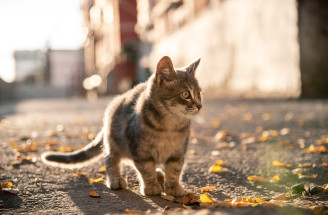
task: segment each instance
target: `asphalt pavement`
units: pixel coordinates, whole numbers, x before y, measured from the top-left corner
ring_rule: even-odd
[[[30,100],[0,104],[0,181],[4,190],[0,195],[0,214],[123,214],[135,211],[151,213],[190,214],[298,214],[328,213],[328,192],[322,190],[328,182],[328,100],[315,99],[307,100],[282,100],[204,99],[202,113],[193,120],[191,137],[181,181],[186,190],[198,197],[204,193],[214,201],[234,201],[234,208],[227,208],[202,209],[198,206],[193,207],[177,202],[168,201],[160,197],[142,196],[139,191],[139,182],[135,170],[127,164],[123,168],[124,175],[128,182],[128,190],[118,191],[109,190],[101,180],[105,175],[102,168],[103,160],[101,159],[89,166],[78,169],[63,169],[46,166],[40,160],[40,155],[47,150],[70,151],[84,146],[92,139],[102,126],[102,117],[107,104],[113,97],[105,97],[93,102],[82,99],[66,99]],[[255,198],[268,202],[288,192],[287,198],[269,207],[259,204],[243,207],[242,201],[250,203],[250,199]],[[90,197],[90,191],[95,190],[100,197]],[[300,192],[294,190],[296,184],[303,188]],[[209,192],[201,191],[208,186]],[[266,180],[261,182],[256,180]]]

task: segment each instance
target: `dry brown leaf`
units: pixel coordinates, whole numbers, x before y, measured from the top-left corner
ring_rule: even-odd
[[[292,148],[293,146],[289,140],[284,140],[286,141],[282,141],[278,142],[278,146],[284,147],[283,146]]]
[[[288,200],[288,198],[291,194],[292,193],[288,192],[286,193],[285,193],[274,198],[273,199],[273,200],[277,200],[284,201]]]
[[[160,197],[166,200],[173,202],[175,201],[175,197],[170,195],[161,195]]]
[[[328,167],[328,162],[324,162],[323,161],[322,166],[327,167]]]
[[[248,181],[261,182],[271,182],[269,180],[259,176],[249,176],[247,177]]]
[[[182,201],[183,205],[190,206],[195,205],[199,205],[200,203],[200,202],[196,196],[194,194],[190,193],[186,195],[182,198]]]
[[[100,196],[95,190],[91,190],[89,194],[90,197],[100,198]]]
[[[292,166],[290,164],[286,164],[275,160],[273,162],[272,160],[272,165],[281,167],[285,167],[289,168]]]
[[[1,183],[1,188],[3,188],[12,187],[13,185],[11,181],[7,182],[5,182]]]

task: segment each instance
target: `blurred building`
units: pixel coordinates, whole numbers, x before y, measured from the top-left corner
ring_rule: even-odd
[[[328,48],[327,26],[327,5],[326,1],[269,0],[265,1],[259,0],[248,1],[242,0],[138,0],[138,23],[136,29],[143,43],[141,50],[145,50],[140,62],[144,66],[154,70],[157,62],[163,55],[169,55],[176,66],[184,66],[201,56],[202,60],[197,74],[201,84],[208,94],[215,96],[275,97],[298,97],[302,92],[304,96],[309,88],[318,93],[323,92],[328,95],[327,81],[328,81],[326,56]],[[314,78],[313,70],[317,71]],[[320,38],[320,42],[316,39]]]
[[[39,50],[29,51],[15,51],[14,55],[15,61],[15,71],[16,75],[15,82],[12,84],[4,85],[2,92],[8,91],[10,88],[10,96],[0,96],[4,99],[1,100],[15,99],[40,98],[63,97],[80,96],[84,94],[84,90],[82,86],[82,82],[85,74],[84,69],[84,53],[82,49],[80,50],[48,50],[45,52]]]
[[[96,74],[100,75],[102,79],[102,83],[97,89],[99,93],[114,93],[124,91],[131,87],[136,80],[136,54],[139,42],[138,37],[134,30],[137,20],[136,0],[122,0],[118,1],[114,0],[84,0],[81,7],[84,14],[84,21],[87,31],[87,35],[84,46],[85,50],[85,64],[86,74],[88,77]]]
[[[33,51],[15,51],[14,53],[15,65],[15,81],[18,82],[31,82],[44,83],[46,80],[48,75],[46,71],[45,72],[46,64],[46,53],[39,50],[35,50]]]
[[[85,76],[84,71],[84,53],[83,48],[79,50],[48,50],[47,55],[50,74],[50,80],[49,78],[50,85],[56,88],[64,90],[64,96],[68,97],[69,96],[80,96],[84,94],[84,90],[82,84],[83,80]]]

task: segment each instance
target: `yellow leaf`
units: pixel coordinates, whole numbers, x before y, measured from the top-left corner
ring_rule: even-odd
[[[99,170],[99,172],[106,172],[106,167],[105,166],[101,166]]]
[[[212,165],[210,168],[210,172],[215,173],[223,172],[227,172],[230,171],[226,168],[224,168],[218,165]]]
[[[290,164],[286,164],[275,160],[271,162],[273,163],[272,164],[275,166],[285,167],[289,168],[292,166]]]
[[[246,178],[250,181],[259,182],[271,182],[269,180],[259,176],[250,176]]]
[[[74,173],[73,176],[75,177],[79,177],[84,176],[84,174],[80,172],[76,173]]]
[[[277,175],[276,175],[271,179],[276,182],[280,182],[281,180],[279,176]]]
[[[315,147],[314,145],[310,145],[310,146],[306,151],[307,153],[318,152],[318,153],[325,152],[327,151],[324,145],[322,145]]]
[[[1,188],[3,188],[12,187],[13,185],[11,181],[7,182],[1,183]]]
[[[223,164],[223,160],[216,160],[215,162],[218,166],[222,166]]]
[[[275,137],[279,135],[279,132],[276,130],[271,130],[269,131],[270,135]]]
[[[298,166],[299,168],[308,167],[312,167],[313,164],[311,163],[302,163],[304,164],[299,164]]]
[[[328,162],[324,162],[323,161],[322,166],[327,167],[328,167]]]
[[[221,120],[219,118],[215,118],[212,122],[212,127],[215,128],[219,128],[221,124]]]
[[[250,113],[245,113],[244,115],[244,119],[245,121],[249,121],[253,119],[253,115]]]
[[[200,197],[200,201],[204,203],[214,203],[212,199],[205,194],[201,194]]]
[[[271,117],[272,119],[271,114],[267,113],[263,113],[262,115],[262,119],[266,121],[271,119]]]
[[[101,177],[96,179],[90,178],[89,177],[89,182],[92,183],[98,183],[103,181],[104,177]]]
[[[92,190],[91,192],[90,190],[89,196],[92,197],[99,198],[100,196],[96,191]]]
[[[268,136],[266,135],[261,135],[263,136],[259,136],[257,139],[258,141],[263,142],[264,142],[268,140]]]

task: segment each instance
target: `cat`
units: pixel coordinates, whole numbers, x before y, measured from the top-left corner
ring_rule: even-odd
[[[103,127],[94,140],[82,149],[69,153],[51,152],[47,152],[42,155],[42,159],[44,163],[61,167],[66,165],[77,164],[87,161],[105,151],[106,181],[107,186],[112,189],[125,189],[127,185],[126,180],[121,176],[120,169],[120,163],[122,159],[128,159],[132,160],[142,179],[141,193],[148,195],[161,195],[163,188],[166,195],[178,196],[182,196],[186,193],[180,184],[180,177],[189,140],[191,121],[192,118],[199,113],[202,107],[201,98],[201,90],[195,75],[196,70],[200,62],[200,59],[181,69],[174,69],[171,59],[166,55],[158,61],[155,73],[152,74],[146,82],[138,85],[121,95],[117,97],[110,103],[105,112]],[[165,178],[162,186],[157,179],[156,166],[160,164],[164,165]]]

